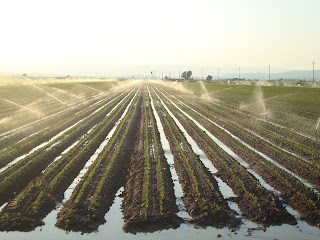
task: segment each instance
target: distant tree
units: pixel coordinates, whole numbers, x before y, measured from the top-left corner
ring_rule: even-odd
[[[207,80],[212,80],[213,77],[210,75],[208,75],[206,79]]]
[[[187,80],[188,78],[189,80],[192,74],[192,71],[184,71],[181,76],[181,78],[186,79]]]
[[[24,74],[21,76],[26,77],[27,77],[27,74]]]

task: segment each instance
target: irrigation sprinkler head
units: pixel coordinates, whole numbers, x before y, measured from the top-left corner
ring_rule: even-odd
[[[265,115],[265,120],[268,121],[268,114],[267,116],[268,113],[267,112],[263,112],[262,115]]]

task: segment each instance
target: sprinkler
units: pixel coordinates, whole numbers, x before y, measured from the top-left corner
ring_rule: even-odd
[[[265,120],[268,121],[267,112],[263,112],[265,113],[262,113],[262,115],[265,115]]]

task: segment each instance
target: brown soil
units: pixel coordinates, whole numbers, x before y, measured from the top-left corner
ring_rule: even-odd
[[[38,177],[30,183],[28,185],[23,191],[6,206],[0,214],[0,230],[10,231],[12,230],[29,231],[33,230],[36,225],[42,225],[42,219],[54,209],[56,205],[62,201],[66,190],[79,173],[87,161],[91,157],[112,128],[121,115],[124,110],[124,107],[115,117],[111,123],[105,126],[101,123],[97,128],[97,132],[104,127],[103,131],[92,140],[91,139],[90,147],[84,149],[81,155],[76,158],[77,153],[86,146],[87,142],[86,138],[81,141],[76,147],[76,149],[68,153],[68,159],[58,164],[57,163],[51,166],[53,170],[48,173]],[[52,182],[62,169],[65,169],[64,175],[59,178],[53,189],[49,189],[49,183]],[[74,157],[76,160],[73,164],[66,168],[66,166]],[[33,165],[34,169],[39,168],[39,165]],[[13,225],[16,229],[11,229]],[[123,153],[127,153],[127,150],[122,152]],[[28,219],[24,217],[28,215]],[[37,170],[41,171],[43,168]],[[31,227],[33,228],[28,228],[25,226]],[[30,224],[31,221],[34,224]]]
[[[80,126],[76,130],[71,132],[68,136],[61,139],[60,143],[49,149],[44,148],[39,150],[28,156],[9,168],[4,171],[0,173],[0,181],[2,182],[0,185],[0,205],[1,205],[13,198],[23,190],[27,185],[27,184],[35,178],[41,175],[41,172],[46,169],[49,164],[74,142],[78,139],[92,127],[97,124],[105,118],[105,114],[111,110],[112,106],[102,111],[102,113],[99,117],[95,119],[89,124],[84,127]],[[11,177],[9,181],[3,181],[12,174],[19,172],[13,177]]]
[[[288,173],[269,162],[253,151],[246,148],[223,131],[203,120],[198,118],[198,121],[202,123],[210,132],[222,141],[234,151],[239,156],[249,164],[251,168],[263,178],[266,182],[277,190],[281,192],[281,196],[286,203],[290,203],[299,213],[303,219],[307,221],[311,225],[320,227],[320,215],[317,209],[320,205],[318,196],[311,190],[307,188],[297,179]],[[233,129],[226,123],[219,122],[219,124],[223,124],[229,130],[246,141],[252,142],[252,139],[249,139]],[[296,166],[298,172],[303,172],[302,175],[305,175],[304,169]],[[313,201],[315,205],[304,198],[306,196]],[[273,169],[282,177],[280,177],[270,170]],[[259,149],[263,148],[263,146],[259,146],[255,144],[254,146]],[[243,204],[245,208],[248,205],[245,199]],[[272,158],[278,159],[279,155],[275,154]],[[225,177],[223,181],[227,181],[228,177]],[[193,115],[191,111],[188,114]],[[217,173],[222,175],[222,172]]]
[[[126,123],[117,138],[116,143],[104,157],[104,159],[94,173],[90,182],[85,189],[84,193],[80,199],[76,201],[78,195],[82,187],[87,181],[89,175],[93,168],[95,168],[97,161],[91,165],[87,172],[82,179],[73,192],[70,198],[58,213],[56,226],[63,229],[70,231],[92,232],[97,230],[100,225],[105,223],[104,216],[109,210],[114,200],[116,194],[120,187],[124,186],[130,157],[133,151],[134,145],[133,143],[136,138],[137,130],[134,126],[139,123],[140,115],[140,106],[135,109],[137,109],[130,126]],[[116,157],[106,180],[103,184],[96,203],[92,203],[92,197],[95,193],[97,188],[100,183],[102,175],[106,171],[108,163],[109,163],[126,128],[130,129],[122,144],[119,153]],[[137,102],[135,101],[134,105],[141,106],[141,97],[139,97]],[[128,119],[133,114],[133,110],[132,110]],[[104,150],[101,155],[105,152]]]
[[[221,227],[229,225],[238,225],[239,221],[235,217],[219,190],[218,185],[213,176],[206,168],[200,160],[192,151],[189,145],[183,135],[169,115],[163,108],[154,95],[153,97],[156,103],[156,109],[161,120],[165,133],[170,145],[170,148],[174,156],[174,160],[175,168],[179,177],[179,181],[182,186],[184,194],[183,201],[189,214],[192,218],[191,222],[201,226],[210,226]],[[198,189],[200,197],[196,194],[196,188]],[[195,178],[197,183],[197,187],[195,184]],[[177,142],[181,143],[177,146]],[[180,144],[183,147],[179,147]]]
[[[129,172],[127,179],[122,206],[125,222],[123,229],[127,232],[135,233],[138,232],[150,232],[170,228],[178,228],[182,220],[175,214],[178,212],[178,208],[175,203],[176,199],[174,193],[172,180],[168,163],[166,161],[162,147],[160,143],[160,137],[158,132],[156,129],[156,140],[159,151],[161,165],[161,169],[159,169],[156,156],[155,156],[153,144],[157,144],[153,140],[152,128],[150,127],[148,131],[148,136],[149,142],[147,143],[145,138],[146,132],[145,128],[146,124],[145,113],[145,109],[142,107],[141,120],[139,126],[139,131],[135,143],[135,150],[131,157]],[[145,147],[148,143],[149,147],[150,153],[150,185],[148,188],[148,207],[146,212],[144,207],[146,183],[145,179],[146,166]],[[160,184],[158,181],[160,170],[162,173],[164,190],[163,207],[162,212],[160,209]],[[150,116],[148,112],[148,118],[152,118],[155,123],[154,115]],[[150,120],[148,122],[148,126],[151,126]]]
[[[217,145],[201,130],[188,118],[171,106],[173,112],[192,138],[196,141],[198,145],[204,152],[218,170],[217,176],[219,177],[230,186],[238,197],[234,199],[238,204],[243,214],[243,215],[256,222],[268,225],[278,225],[284,223],[296,224],[296,222],[293,216],[290,215],[284,208],[277,197],[272,193],[263,188],[258,188],[256,184],[256,179],[249,173],[242,166],[226,153]],[[248,194],[252,192],[257,199],[257,202]],[[272,206],[271,201],[271,195],[275,200],[275,206]],[[239,179],[242,181],[243,185],[240,183]],[[244,186],[248,192],[244,190],[243,186]]]

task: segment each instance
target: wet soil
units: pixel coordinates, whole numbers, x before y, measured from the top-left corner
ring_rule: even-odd
[[[176,215],[178,208],[176,204],[176,199],[173,188],[173,184],[168,163],[166,161],[162,147],[160,143],[160,136],[158,130],[155,129],[156,135],[156,139],[154,142],[150,120],[148,122],[148,136],[149,142],[146,142],[146,129],[145,109],[142,107],[141,119],[139,126],[139,131],[135,140],[135,149],[130,159],[130,165],[124,192],[124,198],[122,206],[125,223],[123,227],[124,231],[133,233],[142,232],[153,232],[159,230],[171,228],[178,228],[183,220]],[[148,189],[148,206],[145,210],[144,202],[146,201],[145,197],[146,185],[146,179],[145,175],[146,171],[146,158],[145,147],[147,143],[150,151],[150,177]],[[161,198],[159,177],[160,171],[163,179],[163,191],[162,208],[160,211],[160,196]],[[161,168],[159,168],[155,154],[153,144],[157,144],[159,151],[159,157],[161,164]],[[154,115],[147,114],[149,119],[152,117],[155,123]]]
[[[93,136],[95,132],[94,130],[88,137],[83,139],[72,151],[71,150],[62,162],[57,162],[50,167],[48,172],[43,175],[39,174],[45,168],[41,168],[37,165],[33,165],[32,172],[34,175],[27,177],[32,178],[35,174],[35,170],[37,170],[39,176],[34,180],[28,184],[26,188],[7,205],[0,214],[0,230],[10,231],[12,230],[29,231],[33,230],[36,225],[41,225],[42,219],[55,208],[55,206],[63,200],[64,193],[69,186],[88,160],[99,146],[121,115],[124,110],[124,107],[108,125],[100,124],[95,131],[100,134]],[[49,184],[58,176],[62,169],[64,170],[64,174],[58,178],[56,183],[52,189]],[[21,179],[17,179],[16,184],[13,189],[19,189],[17,185],[18,183],[22,189],[28,183],[21,183]],[[90,145],[86,146],[90,139]],[[82,155],[77,155],[80,151]],[[24,216],[30,216],[26,219]],[[88,139],[92,136],[95,138]],[[128,150],[120,152],[124,153]],[[15,225],[15,229],[11,228]],[[68,163],[73,163],[67,166]]]
[[[129,159],[134,149],[134,144],[136,137],[137,127],[141,115],[140,113],[141,97],[138,97],[139,101],[135,101],[136,110],[135,114],[131,111],[129,118],[133,115],[131,125],[125,124],[117,138],[116,142],[117,144],[128,127],[128,130],[119,152],[114,160],[110,171],[106,179],[103,183],[95,203],[92,202],[93,197],[101,183],[101,178],[112,158],[117,147],[116,143],[108,152],[102,151],[101,156],[102,154],[105,159],[96,169],[91,179],[89,179],[90,172],[96,167],[97,161],[91,165],[87,172],[82,179],[73,192],[70,198],[58,213],[56,226],[63,229],[70,231],[92,232],[97,230],[99,226],[106,222],[104,216],[109,210],[114,200],[116,194],[119,189],[124,186],[127,174],[128,174]],[[82,196],[78,200],[77,198],[83,186],[87,181],[89,181]]]

